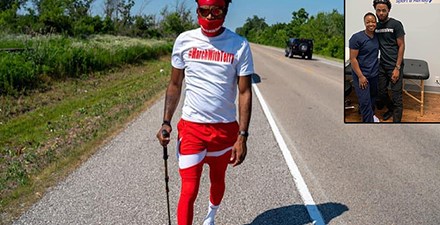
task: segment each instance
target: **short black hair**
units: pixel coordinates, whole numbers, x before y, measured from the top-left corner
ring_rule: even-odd
[[[385,4],[387,5],[389,10],[391,10],[391,2],[388,0],[373,0],[373,6],[376,10],[376,5],[379,4]]]
[[[363,19],[364,17],[364,21],[366,17],[371,15],[372,16],[376,18],[376,16],[376,15],[371,12],[367,12],[364,16]],[[376,19],[376,20],[377,20],[378,19]]]

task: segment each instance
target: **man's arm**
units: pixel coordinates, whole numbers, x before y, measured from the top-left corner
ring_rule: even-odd
[[[238,84],[239,94],[238,98],[239,116],[239,123],[240,131],[248,131],[251,116],[252,104],[252,98],[251,79],[252,75],[247,75],[249,76],[240,76],[238,79]]]
[[[405,39],[404,37],[406,36],[402,36],[398,38],[397,39],[398,51],[398,55],[396,65],[400,67],[401,63],[402,65],[404,55],[405,47]]]
[[[392,82],[394,83],[399,79],[400,71],[401,68],[400,67],[402,64],[404,55],[405,47],[405,36],[400,36],[402,37],[397,38],[398,51],[398,55],[395,70],[394,68],[393,74],[391,78]]]
[[[167,88],[166,93],[164,111],[163,119],[164,123],[162,124],[161,128],[157,134],[157,138],[158,138],[160,143],[164,146],[169,143],[170,138],[164,138],[162,135],[162,130],[166,130],[169,133],[171,133],[172,129],[170,125],[168,124],[171,120],[178,104],[180,99],[181,93],[182,84],[184,77],[184,69],[178,69],[173,67],[172,70],[170,81]]]
[[[238,84],[239,94],[238,98],[239,120],[239,131],[248,131],[251,116],[252,102],[251,75],[246,76],[238,76]],[[243,162],[246,156],[247,152],[247,147],[246,145],[247,137],[242,135],[238,135],[237,140],[234,145],[232,150],[231,161],[233,162],[233,166],[237,166]]]

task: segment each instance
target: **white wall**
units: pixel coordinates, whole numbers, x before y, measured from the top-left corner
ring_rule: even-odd
[[[425,86],[432,91],[440,92],[440,85],[435,84],[435,77],[440,77],[440,0],[391,0],[392,6],[389,16],[400,20],[403,24],[406,33],[405,38],[406,47],[405,51],[404,58],[422,59],[428,62],[430,74],[430,78],[425,82]],[[373,7],[373,0],[345,0],[345,33],[346,59],[348,59],[348,41],[352,34],[365,29],[363,22],[363,16],[368,12],[376,13]]]

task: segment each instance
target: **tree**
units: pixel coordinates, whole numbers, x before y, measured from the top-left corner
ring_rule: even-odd
[[[160,37],[159,30],[158,31],[156,24],[154,15],[142,16],[139,15],[134,17],[134,23],[132,31],[133,36],[146,37],[144,38]]]
[[[251,41],[256,40],[260,33],[262,33],[265,29],[269,27],[267,23],[265,22],[265,18],[260,18],[254,14],[253,18],[248,18],[243,26],[244,27],[237,28],[236,32],[240,35],[246,37]]]
[[[334,57],[343,58],[344,44],[343,42],[344,38],[344,26],[343,15],[339,14],[335,9],[330,13],[320,12],[314,17],[309,20],[302,28],[300,34],[301,37],[307,37],[315,39],[315,51],[319,52],[322,54]]]
[[[8,30],[16,31],[19,29],[14,25],[17,23],[18,19],[17,12],[22,6],[26,1],[24,0],[1,0],[0,3],[0,27],[3,29],[0,31],[4,32]]]
[[[37,3],[36,5],[39,13],[39,21],[43,23],[44,27],[43,28],[42,33],[70,33],[72,25],[72,21],[65,13],[67,9],[68,0],[33,0]]]
[[[265,23],[265,19],[254,15],[252,18],[248,18],[243,26],[236,29],[236,33],[246,37],[249,41],[274,46],[281,47],[285,47],[285,41],[290,37],[314,39],[314,52],[325,55],[342,59],[344,55],[344,22],[343,15],[339,14],[336,9],[329,13],[320,12],[315,16],[309,16],[305,9],[302,8],[292,13],[292,20],[289,24],[279,23],[269,26]]]
[[[309,18],[308,17],[309,15],[304,8],[302,8],[297,11],[292,12],[292,19],[291,24],[295,26],[300,26],[304,24],[308,21]]]
[[[0,12],[13,9],[16,12],[17,9],[21,8],[22,5],[28,1],[26,0],[1,0],[0,3]]]
[[[135,3],[134,0],[120,0],[117,6],[117,9],[120,14],[120,19],[119,17],[121,23],[124,27],[131,24],[132,23],[132,19],[131,14],[130,12]]]
[[[104,5],[104,30],[108,30],[113,32],[117,32],[117,34],[124,35],[129,35],[131,31],[131,27],[133,24],[133,18],[131,15],[131,9],[135,4],[135,0],[105,0]],[[113,28],[109,27],[110,25],[114,26]]]
[[[304,8],[302,8],[297,11],[292,12],[292,19],[290,23],[290,31],[289,29],[290,36],[295,37],[299,37],[300,35],[301,30],[302,26],[308,22],[309,20],[309,15]]]
[[[133,23],[133,19],[131,15],[131,9],[135,4],[135,0],[105,0],[104,5],[104,28],[102,29],[113,32],[117,32],[118,34],[127,35],[130,33],[130,27]],[[112,27],[109,26],[114,26]]]
[[[66,2],[66,6],[67,14],[70,18],[76,21],[88,16],[89,16],[89,13],[91,5],[95,0],[67,0]]]
[[[168,6],[164,7],[161,12],[161,16],[164,17],[160,23],[162,34],[166,37],[175,37],[182,32],[187,30],[196,28],[197,26],[193,20],[191,11],[187,8],[185,4],[178,1],[176,1],[176,5],[174,11],[169,12]]]
[[[106,16],[103,21],[102,24],[103,25],[101,31],[101,33],[108,34],[115,34],[115,25],[112,19],[111,18],[111,17]]]
[[[118,12],[117,10],[118,0],[105,0],[104,7],[104,16],[106,19],[108,18],[114,21],[116,20],[118,16],[117,13]]]

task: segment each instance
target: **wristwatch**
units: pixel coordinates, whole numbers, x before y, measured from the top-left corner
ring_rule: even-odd
[[[248,137],[249,135],[248,131],[239,131],[239,135],[244,137]]]
[[[170,127],[171,127],[171,125],[170,121],[166,120],[163,120],[162,126],[166,125]]]
[[[401,67],[398,65],[397,65],[394,67],[398,70],[400,70]]]

